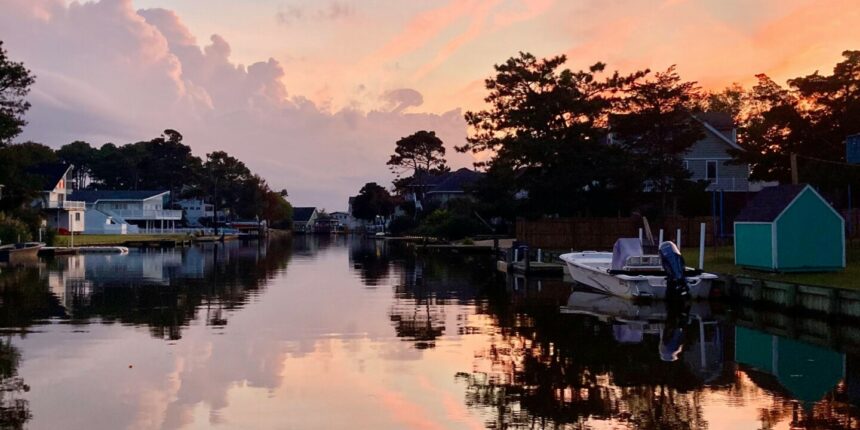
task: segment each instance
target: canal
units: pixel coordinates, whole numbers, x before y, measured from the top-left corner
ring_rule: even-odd
[[[559,280],[498,279],[492,263],[479,256],[419,255],[397,245],[339,237],[298,237],[285,242],[208,244],[194,248],[134,251],[127,255],[85,255],[61,257],[15,268],[0,267],[0,426],[7,428],[59,429],[242,428],[279,429],[471,429],[600,428],[723,429],[860,428],[860,343],[855,325],[714,304],[698,304],[682,309],[667,309],[659,304],[637,306],[587,293]]]

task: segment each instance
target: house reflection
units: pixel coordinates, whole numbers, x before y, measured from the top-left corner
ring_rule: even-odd
[[[204,308],[206,313],[202,316],[208,325],[217,327],[228,324],[225,311],[240,308],[259,291],[274,272],[285,269],[290,255],[289,242],[250,243],[228,242],[224,244],[209,244],[187,248],[134,251],[125,255],[85,254],[57,258],[45,275],[49,291],[59,302],[65,316],[77,324],[84,323],[95,317],[107,322],[115,321],[148,326],[153,336],[169,339],[181,338],[181,329],[198,317],[198,310]]]

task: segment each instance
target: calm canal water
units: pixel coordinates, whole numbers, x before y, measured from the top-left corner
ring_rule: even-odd
[[[560,281],[527,282],[496,278],[491,263],[476,257],[419,256],[384,242],[298,237],[291,241],[266,245],[230,243],[226,246],[65,257],[18,269],[0,268],[0,419],[5,427],[43,429],[257,428],[264,429],[405,429],[664,428],[668,429],[859,428],[860,378],[857,356],[860,332],[852,327],[776,314],[704,305],[669,312],[658,304],[640,307],[579,291]]]

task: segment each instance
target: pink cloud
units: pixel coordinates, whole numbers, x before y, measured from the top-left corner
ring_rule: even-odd
[[[335,210],[345,208],[347,197],[357,192],[364,182],[390,183],[391,177],[384,164],[397,139],[420,129],[436,130],[449,146],[459,144],[465,137],[465,125],[459,109],[440,114],[412,114],[404,112],[405,107],[420,105],[423,95],[414,89],[402,89],[401,96],[410,95],[397,109],[386,111],[362,111],[345,108],[329,113],[300,96],[289,97],[284,84],[289,71],[273,57],[247,66],[231,61],[232,47],[222,36],[214,35],[201,47],[176,13],[162,9],[135,11],[130,0],[110,0],[66,6],[62,0],[37,0],[15,3],[0,16],[0,35],[12,57],[24,61],[38,76],[31,98],[30,125],[21,137],[57,146],[82,138],[98,145],[108,141],[123,143],[156,137],[165,127],[179,129],[197,154],[223,149],[240,158],[277,188],[288,188],[294,204],[323,206]],[[455,165],[470,165],[469,157],[453,155]]]

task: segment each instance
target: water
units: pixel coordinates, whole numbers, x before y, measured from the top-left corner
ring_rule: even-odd
[[[0,425],[35,429],[264,428],[278,429],[619,428],[717,429],[802,428],[858,428],[860,396],[857,355],[860,341],[853,326],[766,312],[701,305],[669,312],[659,305],[640,307],[571,290],[571,285],[556,281],[527,282],[498,280],[489,262],[477,257],[417,256],[379,241],[297,237],[292,242],[138,252],[127,255],[90,255],[59,258],[30,267],[0,269]]]

